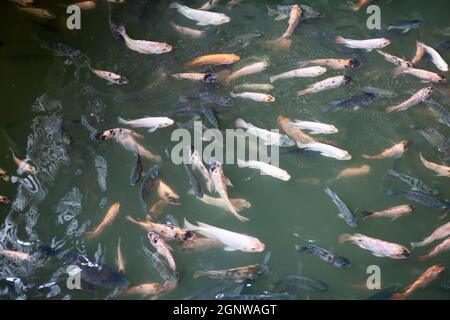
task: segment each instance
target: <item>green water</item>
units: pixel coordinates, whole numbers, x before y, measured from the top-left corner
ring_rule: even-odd
[[[137,187],[130,187],[129,177],[135,158],[114,142],[93,142],[84,128],[78,125],[66,126],[75,141],[71,147],[54,140],[60,120],[75,120],[94,114],[103,117],[105,122],[93,125],[100,130],[117,127],[117,116],[133,119],[149,115],[156,116],[173,109],[179,97],[199,88],[196,83],[171,79],[159,80],[162,73],[182,72],[182,64],[201,54],[227,52],[241,55],[241,61],[234,69],[252,59],[269,58],[271,65],[265,72],[237,80],[234,84],[247,82],[268,83],[269,76],[295,68],[296,62],[316,58],[357,56],[363,59],[364,66],[345,72],[354,79],[348,86],[315,95],[297,98],[294,93],[316,80],[312,79],[279,80],[271,93],[277,100],[271,105],[236,99],[233,108],[220,108],[219,119],[222,128],[233,128],[235,119],[240,117],[262,128],[277,128],[276,117],[281,114],[289,117],[333,123],[340,132],[322,139],[349,151],[353,157],[349,162],[320,157],[305,158],[282,157],[279,165],[293,176],[288,183],[232,165],[224,165],[225,172],[235,186],[230,191],[231,196],[245,198],[253,205],[241,214],[250,218],[251,222],[241,223],[226,212],[204,204],[188,193],[190,187],[182,167],[174,165],[165,154],[174,126],[145,134],[143,146],[164,157],[160,175],[180,195],[182,205],[168,207],[164,212],[182,222],[184,218],[255,236],[265,243],[272,256],[268,264],[270,272],[253,284],[252,292],[259,293],[270,289],[271,284],[285,275],[298,273],[328,283],[329,291],[319,293],[308,292],[310,299],[364,299],[373,293],[363,287],[367,278],[366,268],[370,265],[380,265],[382,288],[395,281],[406,286],[430,266],[441,263],[448,267],[448,252],[423,263],[416,258],[436,245],[414,250],[412,259],[400,261],[377,257],[351,244],[337,244],[339,234],[356,232],[405,245],[420,240],[448,220],[438,220],[439,212],[417,205],[413,214],[393,222],[387,219],[362,220],[354,231],[337,214],[337,209],[322,189],[329,184],[355,212],[379,209],[409,202],[403,198],[386,196],[387,186],[399,188],[406,186],[386,176],[387,170],[393,167],[437,186],[443,199],[450,196],[449,178],[437,177],[420,163],[419,152],[423,152],[430,160],[438,162],[440,154],[413,127],[432,126],[448,137],[449,128],[437,121],[422,104],[406,112],[386,115],[384,108],[402,101],[425,85],[408,76],[394,79],[390,72],[394,67],[375,53],[345,51],[331,43],[328,38],[336,34],[356,38],[368,38],[377,34],[367,28],[365,11],[355,13],[341,8],[345,1],[317,0],[303,2],[325,13],[325,17],[300,24],[293,36],[293,44],[289,51],[274,51],[257,42],[245,47],[223,48],[233,37],[256,30],[264,33],[263,41],[278,38],[286,30],[287,20],[277,22],[267,15],[265,4],[273,6],[283,1],[244,1],[229,12],[222,0],[215,10],[231,16],[231,23],[206,28],[208,32],[204,38],[192,40],[177,33],[169,27],[169,21],[195,28],[195,24],[169,8],[165,1],[130,1],[125,4],[112,5],[111,19],[115,23],[124,23],[132,38],[167,42],[174,46],[174,51],[161,55],[147,56],[131,51],[111,34],[108,22],[109,7],[106,1],[99,1],[96,9],[82,13],[82,28],[78,32],[64,29],[63,20],[58,19],[56,31],[34,23],[7,1],[1,1],[0,38],[5,44],[0,49],[1,126],[0,147],[0,166],[11,173],[16,169],[7,148],[11,145],[22,158],[27,152],[32,159],[50,169],[39,176],[46,193],[39,199],[25,195],[28,200],[20,212],[4,205],[0,207],[0,247],[33,253],[39,243],[60,243],[64,249],[79,250],[114,267],[117,242],[120,236],[127,263],[126,276],[131,285],[163,281],[147,262],[140,240],[147,234],[124,219],[126,214],[143,219]],[[396,35],[386,52],[409,58],[415,54],[415,41],[419,39],[432,46],[448,39],[450,4],[446,1],[384,1],[379,1],[383,25],[406,19],[425,19],[425,25],[404,35]],[[192,279],[192,272],[204,269],[224,269],[262,262],[266,253],[227,252],[217,249],[201,253],[182,253],[174,243],[174,255],[181,278],[176,289],[160,298],[167,299],[182,299],[218,281],[211,279]],[[48,291],[23,290],[6,281],[6,277],[17,277],[29,285],[40,285],[49,281],[59,266],[53,261],[29,263],[14,263],[2,257],[0,261],[0,287],[3,298],[44,298]],[[64,58],[54,56],[30,36],[34,33],[44,40],[64,42],[80,48],[89,58],[93,67],[123,74],[131,81],[127,86],[111,86],[82,68],[77,74],[74,65],[64,64]],[[397,92],[397,97],[380,99],[358,110],[343,110],[321,115],[320,108],[329,101],[350,96],[367,85]],[[310,255],[296,253],[293,245],[310,241],[351,260],[352,268],[338,269]],[[410,139],[415,142],[400,160],[364,160],[361,155],[380,151],[403,139]],[[121,214],[98,238],[87,240],[80,234],[99,223],[110,206],[117,201],[121,203]],[[438,284],[449,280],[449,270],[427,288],[414,294],[410,299],[445,299],[450,296]],[[111,292],[100,288],[95,292],[66,290],[62,281],[61,292],[52,299],[104,299]],[[102,155],[108,162],[107,192],[102,192],[96,184],[93,155]],[[73,190],[79,190],[81,209],[66,213],[66,221],[57,206]],[[341,169],[369,164],[371,168],[369,175],[333,181]],[[15,200],[18,186],[0,181],[0,193]],[[35,1],[53,9],[60,17],[64,12],[55,1]],[[220,87],[216,93],[228,95],[232,88]],[[430,62],[421,62],[421,68],[436,70]],[[190,6],[197,7],[205,1],[185,1]],[[44,108],[32,107],[40,96]],[[153,164],[146,159],[143,165],[147,171]],[[449,108],[448,102],[437,94],[437,99]],[[178,121],[187,121],[189,117],[174,117]],[[30,242],[31,246],[22,246],[20,241]],[[331,70],[327,76],[341,74]],[[449,84],[437,86],[448,90]],[[450,60],[448,51],[443,58]],[[106,205],[99,203],[106,197]]]

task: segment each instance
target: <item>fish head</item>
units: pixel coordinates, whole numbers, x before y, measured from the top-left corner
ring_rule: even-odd
[[[217,81],[217,77],[214,74],[210,73],[206,73],[203,78],[202,81],[206,83],[214,83]]]
[[[357,58],[353,58],[348,61],[348,63],[344,66],[347,68],[354,68],[362,65],[362,60],[361,60]]]
[[[447,77],[443,75],[438,75],[437,78],[437,82],[440,83],[447,83]]]
[[[404,246],[401,250],[401,252],[395,255],[394,254],[394,258],[401,259],[405,259],[410,257],[411,256],[411,252],[406,248]]]
[[[387,39],[383,39],[382,42],[382,46],[385,47],[391,44],[391,40]]]
[[[172,125],[176,122],[174,120],[167,117],[164,117],[160,120],[162,120],[160,124],[159,123],[159,127],[167,127]]]
[[[433,272],[441,273],[441,272],[445,270],[445,266],[441,264],[440,265],[436,265],[431,267],[430,270],[431,268]]]
[[[193,241],[196,237],[194,233],[188,230],[188,231],[185,232],[183,236],[183,240],[186,241]]]
[[[248,252],[263,252],[265,249],[265,244],[264,244],[257,239],[254,239],[251,243],[246,246],[245,251]]]
[[[147,235],[149,240],[153,246],[157,245],[160,240],[160,239],[159,235],[154,232],[149,232]]]
[[[160,43],[157,47],[155,51],[157,54],[166,53],[167,53],[173,50],[173,48],[170,44],[164,43]]]
[[[114,83],[118,84],[119,85],[124,85],[129,84],[129,80],[125,77],[121,76],[121,77],[114,81]]]
[[[351,267],[351,264],[349,260],[343,257],[339,257],[334,261],[334,265],[340,268],[347,268]]]
[[[274,102],[275,101],[275,97],[271,96],[272,95],[267,95],[266,100],[266,102]]]
[[[413,143],[413,141],[411,140],[404,140],[400,143],[402,144],[404,149],[407,150]]]

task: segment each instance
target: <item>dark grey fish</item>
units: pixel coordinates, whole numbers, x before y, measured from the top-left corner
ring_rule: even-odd
[[[436,114],[437,114],[446,125],[450,127],[450,112],[444,107],[438,103],[433,100],[424,100],[423,102]]]
[[[55,56],[71,57],[75,57],[81,55],[81,50],[65,43],[48,41],[41,39],[36,35],[32,35],[32,39],[33,38],[39,42],[42,48],[52,51]]]
[[[244,34],[237,36],[228,42],[226,46],[228,48],[237,46],[241,46],[243,48],[247,47],[249,45],[254,42],[258,39],[262,37],[264,34],[258,30],[256,30],[253,32]]]
[[[432,196],[417,191],[405,190],[397,190],[399,191],[388,190],[388,195],[393,196],[401,195],[407,199],[431,208],[441,211],[450,210],[450,203],[446,200],[442,200]]]
[[[348,225],[349,225],[353,228],[357,227],[357,220],[356,218],[346,205],[339,197],[339,196],[328,187],[327,186],[324,190],[324,191],[332,200],[339,210],[339,217],[340,217],[346,221]]]
[[[318,280],[313,279],[302,276],[296,275],[288,275],[275,282],[273,292],[277,293],[284,292],[290,293],[292,294],[296,294],[300,291],[306,290],[310,291],[323,292],[328,290],[328,285]]]
[[[450,281],[447,281],[442,283],[441,282],[440,287],[445,290],[450,290]]]
[[[144,170],[142,160],[140,154],[138,150],[137,149],[134,153],[136,157],[136,162],[134,166],[130,176],[130,180],[131,186],[135,186],[138,183],[142,176],[143,170]]]
[[[97,182],[100,188],[103,192],[107,192],[107,185],[106,181],[107,175],[107,162],[105,158],[99,155],[97,155],[94,160],[94,164],[96,172],[97,178]]]
[[[433,146],[436,147],[444,143],[445,139],[443,135],[436,129],[431,127],[427,127],[425,128],[419,130],[419,131],[424,138]]]
[[[331,264],[332,265],[339,268],[346,268],[351,267],[351,264],[349,260],[344,257],[337,256],[336,254],[325,249],[316,246],[311,244],[306,244],[308,245],[296,245],[295,247],[296,249],[299,253],[304,252],[310,253],[317,256],[318,257],[324,261]]]
[[[417,191],[425,193],[431,195],[435,195],[439,193],[439,191],[438,190],[427,185],[425,183],[418,179],[410,176],[406,174],[390,169],[388,172],[388,175],[399,179],[407,184],[411,186],[411,189]]]
[[[413,29],[417,28],[423,25],[425,22],[424,20],[416,19],[415,20],[405,21],[401,21],[390,24],[387,28],[387,30],[400,30],[403,32],[401,33],[406,33]]]
[[[148,172],[144,178],[141,185],[140,192],[140,201],[145,214],[148,214],[148,208],[146,200],[150,193],[153,189],[154,188],[156,183],[159,178],[159,172],[160,168],[159,165],[154,165]]]
[[[377,95],[369,92],[363,92],[362,94],[356,95],[340,100],[331,101],[325,106],[321,108],[321,113],[323,114],[328,112],[343,109],[347,109],[351,108],[355,106],[367,106],[373,102],[377,99]]]
[[[312,150],[299,148],[292,148],[285,150],[281,150],[279,153],[280,156],[288,156],[307,157],[312,157],[320,155],[318,154],[320,153]]]
[[[213,300],[219,294],[223,294],[228,293],[232,294],[235,293],[236,289],[241,287],[240,285],[236,285],[235,281],[225,280],[212,285],[198,291],[183,300]]]
[[[153,252],[147,248],[147,247],[144,243],[143,239],[141,239],[142,245],[142,246],[144,253],[148,259],[148,262],[153,269],[159,274],[164,281],[176,282],[178,280],[177,278],[177,274],[172,270],[170,268],[166,262],[162,259],[160,257],[156,252]]]
[[[216,116],[214,110],[210,108],[206,105],[202,104],[200,107],[202,114],[208,121],[211,124],[217,129],[221,129],[219,127],[219,124]]]
[[[72,136],[68,130],[62,126],[61,127],[61,138],[63,142],[67,145],[72,146],[74,141],[73,137]]]
[[[438,151],[445,154],[450,153],[450,138],[446,138],[448,139],[442,143],[443,144],[438,145]]]
[[[297,300],[297,296],[284,292],[280,293],[265,293],[256,295],[248,294],[243,294],[245,295],[238,294],[220,293],[215,296],[216,301],[217,300],[238,300],[247,301],[270,300]]]
[[[203,196],[203,192],[200,184],[198,180],[195,176],[191,169],[185,164],[183,164],[185,170],[188,177],[189,184],[190,184],[193,190],[196,197],[198,198],[202,198]]]
[[[204,103],[209,104],[214,104],[226,107],[230,107],[233,106],[233,102],[232,98],[218,95],[214,93],[207,91],[202,91],[204,92],[194,93],[185,97],[180,97],[180,102],[184,102],[187,100],[199,100]]]
[[[442,54],[449,50],[450,48],[450,40],[447,40],[437,45],[436,48],[435,48],[438,53]]]
[[[367,300],[387,300],[391,299],[392,295],[396,293],[400,293],[402,291],[403,287],[402,285],[397,283],[392,283],[394,284],[389,284],[386,288],[379,290],[374,294],[368,297]]]
[[[182,107],[177,107],[177,108],[164,114],[164,115],[168,117],[175,116],[193,116],[197,115],[201,116],[202,114],[201,110],[197,107],[189,106],[180,106]]]

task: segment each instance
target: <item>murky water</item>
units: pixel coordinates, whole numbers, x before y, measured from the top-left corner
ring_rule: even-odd
[[[300,274],[327,283],[326,292],[301,292],[297,298],[326,299],[363,299],[374,293],[365,288],[367,266],[378,265],[381,269],[382,288],[394,282],[407,285],[434,263],[448,265],[448,252],[423,263],[416,259],[432,247],[414,249],[412,258],[402,261],[376,257],[350,244],[337,244],[339,234],[356,232],[405,245],[420,240],[448,220],[439,220],[439,212],[418,205],[411,216],[392,221],[388,219],[361,220],[355,231],[337,216],[337,209],[322,189],[328,184],[356,213],[409,202],[403,198],[387,196],[386,189],[406,186],[387,176],[387,170],[393,168],[419,178],[439,189],[441,198],[450,197],[448,178],[437,177],[420,163],[419,151],[435,162],[442,162],[442,155],[422,137],[417,128],[434,127],[447,138],[450,130],[433,116],[423,104],[403,113],[385,114],[384,108],[403,100],[425,85],[410,76],[391,77],[393,66],[374,52],[359,52],[339,48],[330,41],[336,34],[357,38],[381,35],[366,28],[366,13],[345,10],[345,1],[303,1],[324,13],[325,17],[302,22],[294,33],[291,49],[283,52],[263,45],[264,41],[278,38],[286,30],[287,20],[277,21],[268,16],[266,5],[275,6],[283,1],[244,1],[229,12],[222,0],[215,10],[231,16],[231,22],[220,26],[199,27],[168,7],[168,2],[128,0],[126,4],[111,4],[111,21],[116,24],[123,23],[134,38],[167,42],[174,46],[172,53],[146,56],[131,51],[110,32],[109,4],[99,0],[95,10],[82,12],[82,30],[68,32],[61,17],[55,23],[38,23],[6,1],[1,2],[0,34],[1,104],[0,166],[13,174],[16,169],[8,149],[13,148],[20,158],[27,155],[40,169],[36,179],[17,185],[0,181],[0,194],[8,196],[13,204],[0,206],[0,248],[36,254],[35,261],[18,263],[2,257],[0,261],[0,297],[14,299],[52,298],[57,299],[103,299],[108,297],[129,298],[107,289],[67,290],[64,259],[47,258],[38,250],[42,244],[83,253],[95,261],[115,267],[117,241],[121,238],[130,286],[163,280],[148,262],[142,243],[149,247],[145,232],[124,219],[126,215],[143,218],[138,187],[130,187],[129,176],[135,162],[134,156],[114,142],[94,142],[86,129],[77,122],[84,115],[98,130],[117,127],[117,116],[130,119],[164,114],[174,108],[179,98],[201,88],[228,96],[233,86],[213,88],[188,81],[164,78],[164,74],[182,72],[182,64],[201,54],[226,52],[241,55],[241,61],[235,68],[258,59],[269,59],[271,65],[265,72],[237,80],[233,85],[246,82],[267,83],[270,75],[296,68],[296,62],[316,58],[353,56],[362,59],[364,66],[345,72],[354,79],[348,86],[314,95],[297,98],[294,93],[316,80],[312,79],[279,80],[271,93],[277,100],[272,105],[236,99],[232,108],[217,108],[221,128],[233,128],[236,118],[243,118],[259,127],[277,128],[277,115],[333,123],[339,130],[338,134],[322,137],[324,141],[347,149],[354,157],[350,162],[321,157],[282,157],[279,165],[293,176],[288,183],[232,165],[225,165],[224,170],[234,185],[230,190],[232,197],[246,198],[252,206],[241,213],[252,220],[243,224],[226,212],[204,204],[188,193],[190,188],[183,167],[174,165],[166,154],[173,144],[170,139],[173,126],[150,133],[136,129],[145,135],[144,146],[162,157],[161,176],[180,195],[182,204],[168,207],[160,221],[171,215],[181,224],[184,218],[255,236],[265,243],[272,256],[268,263],[270,272],[254,283],[248,292],[270,291],[274,282],[286,275]],[[394,41],[385,51],[409,59],[414,55],[416,39],[435,46],[449,38],[448,1],[386,1],[379,1],[383,26],[399,20],[424,19],[426,24],[405,34],[380,34]],[[181,253],[174,242],[174,255],[181,277],[176,288],[161,299],[182,299],[219,281],[205,278],[193,279],[192,272],[205,269],[223,269],[263,262],[266,253],[227,252],[217,249],[201,253]],[[112,86],[92,75],[86,67],[80,68],[40,46],[45,41],[64,42],[81,49],[95,68],[117,72],[131,80],[127,86]],[[365,86],[391,90],[399,96],[379,99],[369,106],[321,114],[319,109],[330,101],[356,94]],[[349,259],[353,266],[348,269],[338,269],[310,255],[296,253],[294,245],[312,242]],[[400,160],[364,160],[361,154],[377,152],[404,138],[415,142]],[[83,233],[99,223],[110,206],[117,201],[121,203],[120,215],[97,239],[85,240]],[[448,270],[435,282],[411,298],[446,299],[450,295],[438,285],[450,279]],[[205,29],[208,35],[195,40],[182,36],[169,27],[170,20],[181,25]],[[372,170],[365,176],[334,180],[341,169],[369,164]],[[229,46],[233,38],[256,30],[265,35],[248,46]],[[95,159],[101,155],[107,162],[106,192],[97,184]],[[45,5],[62,17],[64,11],[56,1],[35,1]],[[448,97],[435,92],[434,98],[449,109]],[[61,128],[62,124],[74,139],[70,146]],[[199,7],[204,1],[185,1],[192,7]],[[426,60],[421,66],[429,70],[437,70]],[[448,93],[449,84],[435,86]],[[179,122],[188,121],[190,117],[173,117]],[[144,160],[145,171],[154,164]],[[329,76],[341,73],[329,70]],[[443,56],[449,61],[448,50]]]

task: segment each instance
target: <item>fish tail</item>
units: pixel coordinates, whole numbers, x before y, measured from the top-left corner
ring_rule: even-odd
[[[344,233],[345,234],[341,234],[338,238],[338,242],[342,244],[343,243],[352,239],[351,238],[352,236],[350,234]]]
[[[425,245],[421,242],[411,242],[410,244],[413,249],[417,247],[421,247]]]
[[[192,224],[187,221],[187,219],[184,219],[184,226],[186,229],[194,231],[199,229],[199,227]]]
[[[90,239],[91,239],[98,236],[100,232],[100,229],[96,229],[93,231],[85,232],[84,234],[85,238]]]
[[[361,156],[365,159],[375,159],[375,157],[373,156],[368,155],[364,154]]]
[[[388,174],[389,176],[398,177],[398,173],[394,170],[393,169],[389,169],[388,172]]]
[[[302,96],[308,94],[312,92],[312,89],[310,88],[308,88],[297,92],[296,95],[297,96]]]
[[[15,183],[19,181],[20,178],[15,176],[11,176],[10,181],[12,182],[10,183]]]
[[[238,167],[243,168],[247,167],[247,162],[243,160],[239,159],[237,159],[237,163]]]
[[[386,110],[387,113],[390,113],[394,111],[399,107],[397,106],[389,106],[391,107],[387,107]]]
[[[279,77],[277,76],[270,76],[269,79],[270,83],[272,83],[279,79]]]
[[[172,2],[169,6],[169,8],[174,9],[180,9],[181,7],[181,5],[180,4],[176,2]]]
[[[335,43],[338,44],[342,44],[340,45],[346,44],[346,42],[345,38],[344,38],[341,36],[336,36],[335,39]]]
[[[404,300],[406,298],[405,294],[396,293],[392,295],[391,299],[394,300]]]
[[[299,61],[297,64],[297,65],[299,68],[304,67],[310,64],[310,61]]]
[[[249,126],[248,125],[243,119],[238,118],[235,122],[235,127],[237,128],[248,129]]]
[[[387,190],[387,195],[391,196],[395,196],[399,193],[398,192],[391,190]]]
[[[230,96],[233,97],[237,97],[238,95],[233,92],[230,92]]]
[[[193,278],[195,279],[206,276],[207,274],[207,272],[201,271],[195,271],[193,274]]]
[[[364,211],[362,212],[363,218],[363,219],[367,219],[368,218],[375,213],[371,211]]]
[[[250,220],[249,218],[242,216],[237,213],[235,209],[230,202],[230,210],[236,218],[242,222],[246,222]]]
[[[295,247],[296,251],[300,253],[303,252],[307,252],[309,251],[309,247],[305,245],[295,245]]]
[[[128,215],[124,218],[127,220],[133,223],[137,224],[140,222],[129,215]]]
[[[247,201],[244,199],[230,199],[230,203],[231,202],[233,206],[238,212],[244,209],[251,207],[251,204]]]
[[[130,123],[124,119],[120,117],[117,117],[118,122],[121,124],[126,124],[126,125]]]

